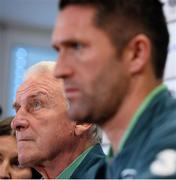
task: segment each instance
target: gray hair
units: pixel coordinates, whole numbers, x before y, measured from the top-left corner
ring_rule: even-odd
[[[33,65],[26,71],[24,76],[24,80],[26,80],[32,76],[32,75],[37,74],[53,73],[54,71],[54,67],[55,69],[56,62],[52,61],[42,61],[38,63]]]
[[[29,79],[33,76],[37,76],[41,77],[43,75],[47,74],[51,74],[52,76],[52,73],[54,78],[54,71],[56,63],[57,62],[51,61],[40,61],[40,62],[35,64],[30,67],[29,67],[25,73],[24,77],[24,81],[28,80]],[[62,89],[60,89],[65,99],[66,108],[68,109],[69,108],[69,104],[64,92],[64,89],[62,85],[63,81],[60,79],[61,80],[57,82],[61,84],[60,88]]]

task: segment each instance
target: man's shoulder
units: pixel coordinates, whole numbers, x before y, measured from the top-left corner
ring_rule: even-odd
[[[149,113],[151,118],[152,118],[153,122],[154,125],[159,126],[163,124],[167,124],[168,122],[170,125],[172,121],[172,126],[176,125],[176,99],[173,97],[171,95],[169,91],[166,91],[162,93],[157,97],[153,101],[149,107],[148,110]]]
[[[86,178],[93,179],[98,178],[102,178],[104,177],[103,173],[99,174],[99,172],[101,172],[105,169],[106,163],[106,155],[104,153],[100,144],[97,144],[93,146],[93,147],[86,156],[82,162],[73,174],[72,177],[73,178],[82,178],[82,179]]]
[[[106,155],[104,153],[100,144],[96,144],[89,152],[86,156],[83,162],[81,163],[84,164],[85,162],[85,166],[89,166],[98,165],[99,162],[104,162],[106,158]]]
[[[155,170],[153,173],[151,168],[155,162],[158,162],[157,159],[163,158],[167,157],[167,155],[176,157],[176,143],[175,138],[176,140],[176,100],[170,95],[169,91],[166,90],[157,95],[150,103],[145,110],[141,115],[137,125],[131,133],[125,146],[123,150],[115,156],[110,167],[108,168],[109,178],[119,178],[123,177],[127,175],[130,177],[135,176],[139,178],[148,178],[163,177],[159,175],[155,174]],[[172,158],[169,158],[169,162],[173,163]],[[175,170],[172,175],[175,177]],[[164,177],[170,177],[168,176],[163,176]]]

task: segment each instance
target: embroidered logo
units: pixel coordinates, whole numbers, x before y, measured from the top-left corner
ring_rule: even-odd
[[[176,173],[176,150],[171,149],[167,149],[162,151],[156,156],[156,158],[154,162],[153,161],[150,167],[150,170],[153,175],[162,176],[168,176],[172,175]]]

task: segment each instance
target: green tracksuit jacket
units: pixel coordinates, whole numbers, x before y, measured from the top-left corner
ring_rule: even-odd
[[[163,85],[156,88],[147,98],[133,118],[124,138],[121,144],[120,150],[113,159],[108,166],[107,171],[106,178],[113,178],[120,179],[120,178],[149,179],[162,178],[167,179],[172,178],[176,179],[176,100],[170,94],[166,87]]]

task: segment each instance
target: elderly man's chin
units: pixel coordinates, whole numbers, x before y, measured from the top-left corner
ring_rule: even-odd
[[[18,159],[20,167],[29,167],[31,163],[31,157],[30,160],[28,156],[28,159],[26,156],[20,155],[19,154]]]
[[[40,163],[41,165],[43,161],[38,161],[38,159],[34,158],[25,158],[27,159],[23,158],[25,159],[19,159],[19,166],[23,168],[34,167],[32,168],[37,167],[39,167]]]
[[[23,149],[23,150],[20,151],[19,149],[18,154],[18,160],[21,167],[30,167],[37,163],[38,162],[39,156],[35,154],[37,153],[33,152],[30,150],[30,152],[28,152],[29,148],[28,150]]]

